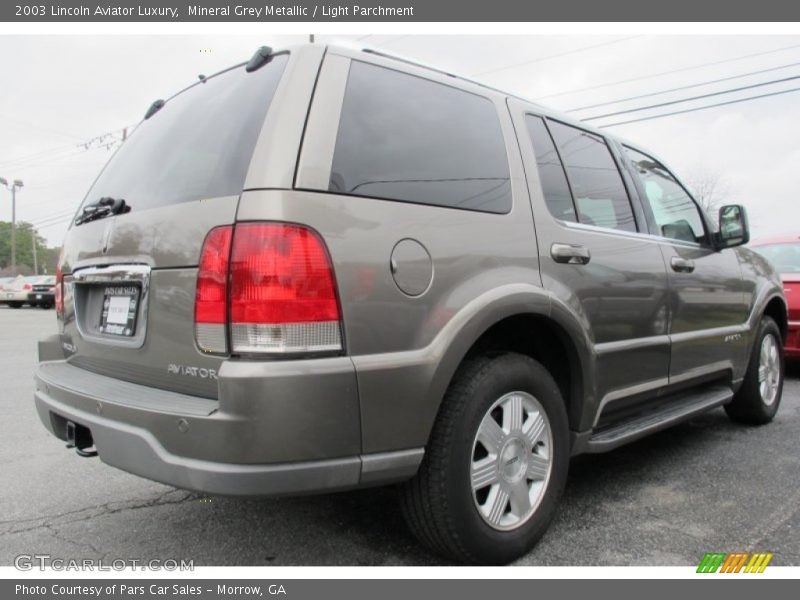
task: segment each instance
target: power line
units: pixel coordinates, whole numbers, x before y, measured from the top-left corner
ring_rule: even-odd
[[[0,165],[4,166],[10,163],[14,163],[18,161],[23,161],[32,158],[36,158],[48,154],[74,148],[75,146],[73,143],[68,145],[60,146],[41,151],[36,152],[28,155],[21,156],[4,161],[0,161]]]
[[[17,168],[24,164],[29,167],[32,164],[41,164],[38,162],[30,163],[30,160],[56,153],[61,154],[68,150],[73,150],[77,148],[81,148],[85,151],[97,148],[103,148],[108,149],[122,141],[117,135],[124,130],[132,130],[136,125],[129,125],[87,138],[81,138],[82,142],[56,147],[46,150],[10,159],[4,161],[0,161],[0,166],[4,169],[13,168]],[[51,160],[49,156],[47,160]]]
[[[617,85],[650,79],[657,77],[693,70],[705,67],[718,65],[780,52],[800,47],[800,44],[796,44],[766,51],[705,63],[695,65],[627,79],[610,82],[602,84],[569,90],[537,97],[535,100],[540,100],[609,87]]]
[[[621,99],[603,102],[569,109],[564,112],[571,113],[616,104],[623,103],[634,100],[661,95],[674,92],[723,82],[780,70],[797,66],[800,66],[800,62],[796,62],[780,66],[754,71],[747,73],[711,80],[673,88],[666,90],[637,95]]]
[[[799,87],[750,97],[732,100],[715,104],[656,115],[614,123],[607,124],[598,126],[601,128],[605,128],[658,119],[675,115],[684,114],[738,103],[795,92],[800,91]]]
[[[633,108],[589,117],[581,120],[586,122],[609,117],[637,112],[698,100],[742,91],[785,82],[800,79],[800,75],[790,77],[734,88],[676,100],[664,102],[647,106]]]
[[[583,47],[560,53],[545,56],[502,67],[476,73],[470,76],[474,77],[482,76],[527,65],[582,52],[592,49],[628,41],[643,36],[639,35],[635,35],[619,39],[604,42]]]
[[[82,138],[78,136],[54,129],[53,128],[45,127],[39,124],[5,115],[0,115],[0,119],[6,120],[17,124],[36,129],[63,137],[69,138],[75,140],[81,140]]]
[[[36,228],[49,225],[58,222],[65,222],[71,220],[77,210],[73,209],[43,219],[26,221]]]
[[[51,223],[45,225],[37,226],[37,229],[45,229],[71,221],[72,217],[69,217],[63,220]]]

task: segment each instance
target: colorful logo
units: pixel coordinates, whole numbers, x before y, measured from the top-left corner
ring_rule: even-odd
[[[699,565],[696,572],[699,573],[763,573],[773,557],[773,553],[758,553],[736,552],[734,553],[706,553]]]

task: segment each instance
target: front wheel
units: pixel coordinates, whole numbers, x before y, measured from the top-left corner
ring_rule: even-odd
[[[412,530],[421,541],[436,551],[460,562],[483,564],[505,564],[528,552],[544,533],[551,520],[566,481],[569,459],[568,426],[565,406],[557,385],[544,367],[529,357],[517,354],[505,354],[498,356],[476,358],[462,366],[446,394],[418,475],[404,489],[403,512]]]
[[[784,362],[782,338],[779,328],[771,317],[764,316],[759,326],[748,368],[741,387],[729,404],[724,407],[731,420],[747,424],[758,425],[771,422],[777,412],[781,400],[784,377]]]

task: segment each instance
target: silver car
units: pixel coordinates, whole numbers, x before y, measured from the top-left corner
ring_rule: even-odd
[[[783,382],[782,340],[788,323],[781,281],[767,261],[741,246],[750,238],[744,208],[726,205],[712,222],[676,177],[652,152],[536,104],[438,70],[375,52],[308,44],[279,51],[261,47],[249,61],[198,82],[165,101],[159,99],[95,181],[66,236],[55,293],[59,332],[40,342],[35,399],[43,425],[75,451],[144,477],[203,493],[247,496],[298,494],[400,483],[402,509],[415,535],[434,550],[463,563],[505,563],[530,550],[549,524],[565,484],[570,456],[612,449],[719,406],[742,423],[765,424],[777,413]]]

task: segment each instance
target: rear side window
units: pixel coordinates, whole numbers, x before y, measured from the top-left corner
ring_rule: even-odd
[[[498,116],[494,105],[489,99],[418,77],[353,60],[350,68],[333,159],[329,187],[330,192],[495,213],[506,213],[511,210],[512,200],[507,154]]]
[[[612,155],[604,140],[600,137],[577,128],[553,121],[548,121],[548,125],[558,149],[570,182],[580,222],[600,227],[632,231],[637,230],[629,198],[620,173]]]
[[[527,114],[526,121],[529,133],[531,137],[537,163],[540,180],[544,197],[551,214],[561,220],[573,222],[577,221],[573,200],[562,164],[550,135],[542,118]]]
[[[697,206],[682,186],[660,162],[631,148],[625,147],[626,152],[631,160],[655,219],[659,235],[673,239],[703,244],[706,235],[703,221]]]
[[[95,202],[105,196],[124,199],[134,211],[206,198],[240,194],[259,133],[289,56],[275,55],[269,63],[255,72],[247,73],[243,67],[234,68],[195,85],[167,101],[161,110],[140,124],[107,165],[89,192],[85,202]]]

